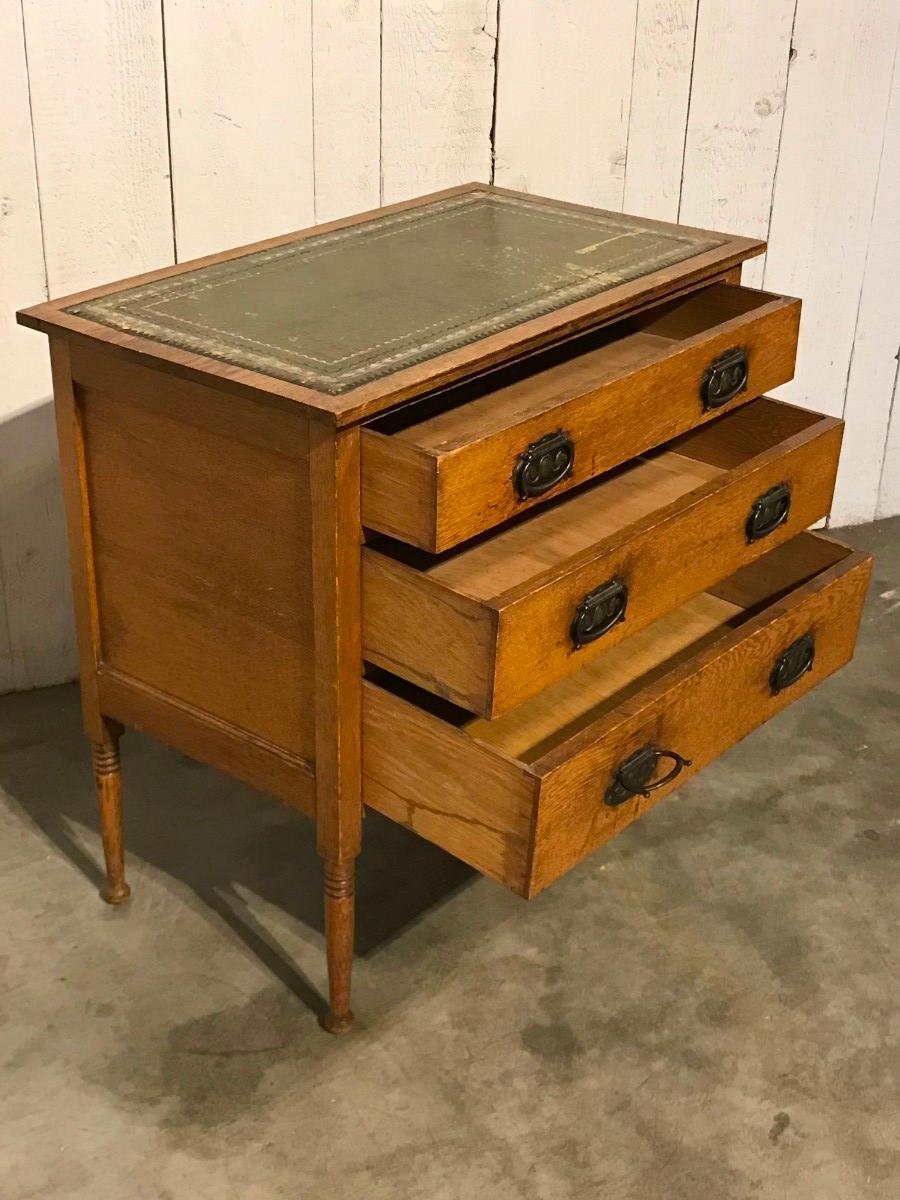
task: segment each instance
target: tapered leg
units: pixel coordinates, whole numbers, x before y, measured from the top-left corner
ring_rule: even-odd
[[[324,864],[325,886],[325,926],[327,959],[329,982],[329,1011],[321,1019],[322,1027],[333,1034],[347,1032],[354,1024],[354,1016],[350,1008],[351,978],[354,932],[354,877],[355,863],[353,859],[326,860]]]
[[[104,741],[93,743],[93,762],[100,817],[100,823],[107,875],[107,884],[101,891],[102,898],[109,904],[117,905],[123,903],[128,897],[131,891],[124,878],[124,855],[121,792],[121,777],[118,745],[121,727],[107,720],[104,724]]]

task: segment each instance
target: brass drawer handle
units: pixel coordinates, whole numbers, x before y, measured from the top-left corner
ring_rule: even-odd
[[[815,657],[815,641],[813,632],[808,632],[790,644],[776,660],[769,677],[769,682],[772,695],[777,695],[795,683],[813,668]]]
[[[520,500],[524,500],[543,495],[573,473],[574,459],[574,443],[565,431],[559,430],[532,443],[518,456],[512,474],[513,486]]]
[[[611,781],[605,794],[604,801],[608,806],[618,806],[637,794],[647,798],[650,793],[664,786],[676,778],[685,766],[692,766],[692,761],[671,750],[659,749],[652,745],[646,745],[621,762],[613,772]],[[667,758],[673,761],[673,767],[657,780],[650,782],[660,758]]]
[[[576,607],[576,611],[570,627],[570,636],[575,648],[579,649],[601,637],[624,619],[628,600],[628,587],[620,577],[614,577],[585,596]]]
[[[701,384],[701,398],[704,411],[714,410],[721,407],[747,388],[749,376],[749,364],[746,350],[736,347],[729,350],[711,363],[704,374]]]
[[[791,489],[789,483],[781,482],[760,495],[752,504],[745,526],[748,543],[752,543],[768,536],[787,521],[791,505]]]

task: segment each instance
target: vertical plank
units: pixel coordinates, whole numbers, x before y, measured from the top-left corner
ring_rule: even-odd
[[[900,515],[900,374],[895,377],[887,437],[884,449],[880,491],[876,516],[882,518]],[[897,352],[900,359],[900,346]]]
[[[636,32],[623,207],[626,212],[672,221],[677,219],[683,167],[684,149],[692,71],[697,0],[639,0]]]
[[[312,17],[313,107],[315,178],[315,218],[319,223],[378,206],[380,202],[380,47],[381,25],[380,0],[358,0],[337,4],[332,0],[313,0]]]
[[[54,474],[54,444],[52,410],[47,401],[51,388],[46,339],[15,325],[15,308],[47,296],[33,143],[22,11],[18,3],[0,4],[0,161],[0,362],[3,366],[0,387],[0,693],[58,681],[69,676],[73,666],[73,644],[57,483]]]
[[[621,211],[623,200],[637,0],[553,0],[507,0],[501,7],[497,92],[495,182],[501,185]]]
[[[0,197],[0,360],[3,364],[3,383],[0,392],[0,694],[13,689],[16,683],[5,582],[15,569],[8,542],[19,518],[9,474],[13,460],[10,422],[18,410],[49,391],[49,377],[44,340],[15,325],[15,308],[32,296],[36,301],[46,296],[39,207],[33,153],[23,27],[19,6],[6,3],[0,7],[0,111],[4,112],[0,129],[0,161],[4,165]]]
[[[799,0],[794,37],[796,57],[792,64],[776,182],[764,286],[805,297],[796,377],[780,394],[792,402],[838,416],[842,414],[863,274],[900,12],[895,0],[876,0],[861,6],[852,0],[833,0],[827,7],[814,0]]]
[[[37,165],[50,295],[59,295],[170,263],[173,255],[160,0],[81,0],[76,4],[49,4],[42,0],[23,0]]]
[[[768,233],[773,187],[783,118],[795,0],[757,0],[752,4],[735,4],[730,0],[705,0],[699,7],[679,218],[686,223],[764,238]],[[743,283],[759,287],[764,267],[761,258],[744,265]]]
[[[382,55],[382,192],[386,204],[470,180],[488,181],[491,173],[491,130],[493,110],[494,57],[496,44],[496,0],[383,0]]]
[[[164,0],[166,60],[177,254],[180,261],[300,227],[314,222],[311,24],[310,0],[219,0],[213,7],[190,0]]]
[[[875,197],[851,357],[844,410],[846,425],[832,517],[836,524],[856,524],[874,519],[878,506],[883,461],[887,466],[886,447],[900,352],[900,320],[897,309],[897,283],[900,276],[900,73],[895,50],[891,91],[884,123]],[[891,472],[888,468],[884,475],[888,486]]]

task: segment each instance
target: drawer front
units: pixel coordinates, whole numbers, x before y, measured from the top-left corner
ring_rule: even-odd
[[[509,375],[498,375],[493,390],[390,433],[371,427],[362,433],[362,504],[364,525],[424,549],[439,553],[582,483],[789,380],[794,373],[800,301],[721,284],[623,324],[618,334],[601,331],[605,343],[544,369],[536,358],[534,372],[504,384]]]
[[[430,711],[369,681],[364,686],[364,802],[527,897],[542,890],[717,756],[847,662],[852,655],[872,560],[807,534],[756,565],[749,587],[740,571],[718,590],[716,602],[738,612],[746,606],[745,618],[734,628],[726,621],[720,635],[699,639],[695,654],[670,642],[666,670],[646,666],[653,658],[644,644],[645,675],[625,686],[573,733],[571,720],[563,712],[556,738],[542,732],[534,701],[517,711],[526,729],[516,730],[512,714],[503,720],[513,731],[494,735],[495,722],[461,723],[436,707]],[[785,560],[799,579],[814,574],[785,592]],[[657,655],[671,636],[670,626],[657,637]],[[760,612],[760,583],[771,592]],[[547,711],[558,707],[551,695]]]
[[[374,663],[478,714],[495,718],[596,658],[694,595],[792,537],[827,514],[831,504],[842,433],[841,422],[763,399],[696,435],[674,452],[535,517],[520,529],[460,555],[453,577],[447,568],[428,573],[372,549],[364,550],[363,654]],[[564,549],[577,521],[590,533],[592,521],[602,526],[617,504],[627,513],[644,500],[640,488],[653,490],[664,505],[571,557]],[[474,594],[466,577],[492,570],[496,579],[521,560],[523,540],[533,540],[533,576],[505,591]],[[665,505],[679,471],[683,472],[685,495]],[[701,469],[715,473],[704,486],[690,490]],[[548,566],[557,543],[561,545],[556,564]],[[493,544],[497,548],[493,562],[486,563]]]

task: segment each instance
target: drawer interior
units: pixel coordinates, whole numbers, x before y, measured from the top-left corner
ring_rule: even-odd
[[[846,547],[812,534],[801,534],[617,645],[573,675],[554,684],[494,721],[473,717],[470,713],[381,671],[372,676],[382,686],[465,731],[475,741],[485,743],[515,760],[532,766],[596,720],[615,709],[635,693],[728,632],[735,630],[762,610],[852,553]]]
[[[641,456],[532,512],[523,515],[460,547],[435,556],[385,536],[371,536],[369,546],[413,567],[437,583],[479,601],[488,601],[532,581],[537,574],[560,565],[717,477],[815,427],[822,419],[818,414],[763,397],[667,444],[665,448]]]
[[[731,320],[750,317],[780,298],[772,294],[727,284],[715,284],[579,336],[458,385],[452,386],[386,414],[366,427],[408,443],[427,453],[443,454],[471,443],[475,428],[479,437],[486,437],[543,412],[548,402],[601,385],[669,353],[676,344],[707,335]]]

